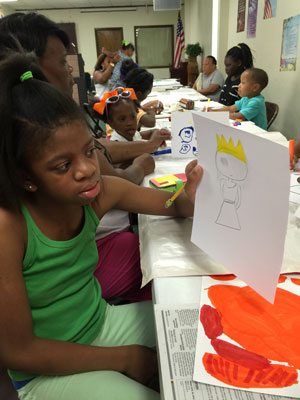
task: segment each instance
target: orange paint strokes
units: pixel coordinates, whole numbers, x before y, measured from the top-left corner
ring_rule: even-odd
[[[221,356],[209,353],[205,353],[202,360],[206,371],[212,376],[223,383],[236,387],[243,388],[281,388],[290,386],[297,383],[297,371],[295,368],[277,364],[273,364],[262,370],[257,370],[245,367],[224,359]],[[225,364],[225,368],[221,367]]]
[[[295,285],[299,285],[300,287],[300,279],[298,278],[291,278],[291,280]]]
[[[215,280],[226,281],[228,281],[236,279],[236,276],[232,274],[228,274],[226,275],[210,275],[211,278]]]
[[[221,315],[221,320],[224,334],[232,339],[245,349],[254,353],[261,355],[270,360],[286,362],[290,365],[300,369],[300,348],[299,343],[300,321],[300,297],[292,293],[280,288],[277,289],[275,301],[273,305],[269,303],[248,286],[242,287],[227,285],[213,285],[208,290],[208,295],[213,305]]]

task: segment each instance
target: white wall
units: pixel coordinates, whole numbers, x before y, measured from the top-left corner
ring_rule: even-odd
[[[185,9],[184,18],[185,44],[193,44],[199,42],[203,50],[202,57],[198,57],[197,59],[199,66],[199,70],[201,67],[201,60],[206,56],[211,54],[212,26],[212,0],[185,0],[185,4],[184,9]]]
[[[218,68],[222,73],[224,77],[226,76],[224,64],[224,56],[226,53],[228,49],[228,32],[229,26],[228,28],[229,10],[229,5],[232,0],[220,0],[220,7],[219,30],[219,45],[217,57],[218,65],[217,63]]]
[[[281,51],[283,24],[283,20],[290,17],[300,14],[300,0],[277,0],[277,12],[275,18],[263,20],[264,1],[258,1],[258,9],[256,38],[247,39],[246,32],[236,33],[238,0],[231,0],[230,3],[228,27],[228,48],[229,48],[241,42],[247,43],[253,52],[255,59],[255,66],[263,69],[268,73],[269,79],[269,85],[262,93],[266,100],[274,102],[279,105],[279,113],[271,129],[282,132],[287,138],[300,138],[300,131],[298,119],[298,115],[300,103],[300,42],[298,45],[298,55],[296,71],[292,72],[279,72]],[[224,56],[227,49],[223,49]],[[247,11],[246,13],[246,23],[247,21]]]
[[[80,10],[60,10],[38,11],[56,22],[60,23],[75,22],[78,45],[78,52],[82,53],[83,58],[85,62],[85,71],[93,72],[97,56],[95,34],[94,28],[104,28],[123,27],[124,39],[134,44],[134,26],[143,25],[174,25],[174,35],[176,34],[177,18],[177,11],[166,11],[154,12],[152,7],[139,7],[136,11],[122,12],[108,12],[80,13]],[[149,69],[156,79],[169,77],[169,68],[161,69]]]

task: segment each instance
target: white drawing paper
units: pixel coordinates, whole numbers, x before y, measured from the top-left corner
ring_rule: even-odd
[[[198,152],[197,145],[197,140],[191,111],[185,112],[173,112],[171,118],[171,127],[172,139],[171,143],[172,151],[172,158],[192,158],[197,157]],[[224,113],[200,112],[205,118],[217,120],[217,121],[229,124],[229,113],[225,112]]]
[[[206,118],[199,114],[193,114],[194,126],[197,133],[198,155],[198,162],[205,170],[200,184],[197,190],[192,235],[192,242],[254,289],[271,302],[273,302],[277,282],[282,262],[288,215],[288,205],[290,185],[289,158],[289,152],[286,147],[262,138]]]
[[[299,398],[300,394],[299,374],[300,370],[300,352],[297,339],[297,327],[299,323],[300,297],[300,277],[295,275],[282,276],[278,284],[275,301],[273,305],[264,299],[249,287],[232,275],[230,280],[219,280],[218,276],[202,278],[202,286],[193,379],[202,383],[252,392],[260,393],[264,396],[268,395],[285,396]]]

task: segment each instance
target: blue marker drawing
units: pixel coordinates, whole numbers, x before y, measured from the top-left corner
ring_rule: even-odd
[[[191,146],[189,144],[185,143],[181,146],[181,150],[180,148],[179,153],[183,154],[187,154],[191,149]]]
[[[181,129],[178,134],[181,139],[182,142],[185,143],[190,143],[192,141],[194,133],[194,128],[193,126],[189,126]]]

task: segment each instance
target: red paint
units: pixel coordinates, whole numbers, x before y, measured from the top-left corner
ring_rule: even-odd
[[[284,388],[298,383],[297,376],[297,371],[295,368],[277,364],[271,364],[268,368],[257,370],[239,365],[231,361],[225,360],[221,356],[209,353],[205,353],[202,360],[204,366],[207,373],[223,383],[240,388]],[[226,373],[224,374],[220,367],[221,363],[226,366],[225,369]]]
[[[200,311],[200,320],[203,326],[205,333],[208,338],[213,339],[219,336],[223,333],[223,330],[221,322],[221,318],[217,310],[214,308],[208,305],[203,305]]]
[[[231,361],[248,368],[258,370],[266,368],[270,365],[270,361],[264,357],[244,349],[239,347],[234,344],[218,339],[212,339],[211,343],[217,354],[226,359],[227,360]]]
[[[284,283],[286,281],[287,277],[282,275],[280,275],[278,281],[278,283]]]
[[[228,281],[236,279],[236,276],[232,274],[228,274],[224,275],[210,275],[210,278],[215,279],[213,280]]]

